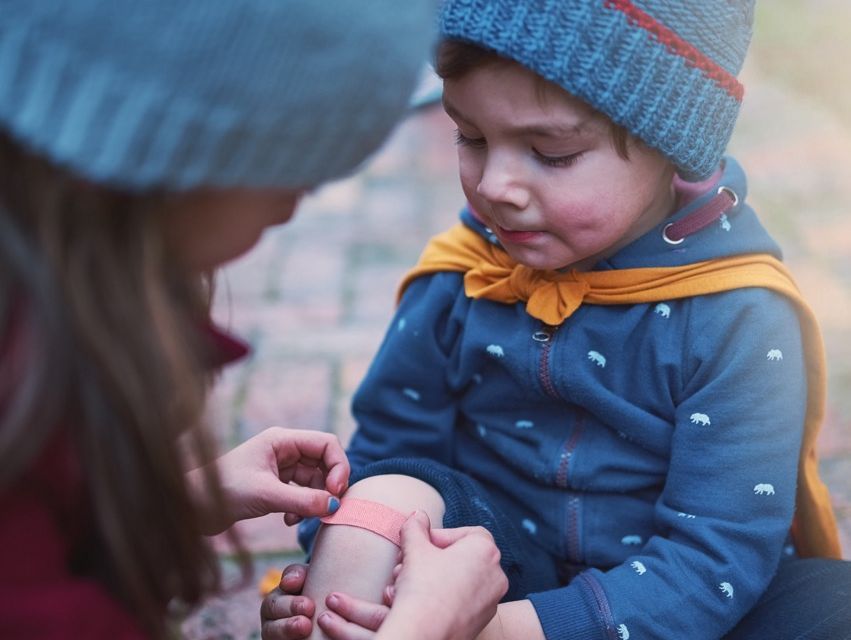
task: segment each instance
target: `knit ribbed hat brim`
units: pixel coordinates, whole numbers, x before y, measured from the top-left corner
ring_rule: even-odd
[[[199,186],[308,187],[352,172],[381,142],[404,112],[432,40],[433,2],[426,0],[352,2],[348,0],[233,0],[229,2],[186,0],[179,2],[120,0],[76,0],[65,2],[0,0],[0,125],[25,144],[89,179],[131,189],[161,188],[186,189]]]
[[[743,91],[735,76],[741,67],[751,34],[753,1],[747,0],[737,3],[715,0],[698,3],[655,0],[447,0],[440,15],[440,36],[473,42],[518,62],[592,106],[673,161],[684,179],[700,180],[714,173],[729,141],[739,111]]]

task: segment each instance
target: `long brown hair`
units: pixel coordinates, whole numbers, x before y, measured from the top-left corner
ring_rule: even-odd
[[[42,448],[60,429],[67,433],[79,460],[92,510],[92,535],[83,549],[77,549],[77,569],[97,577],[134,613],[151,635],[167,636],[166,604],[174,598],[192,605],[220,585],[220,570],[215,554],[202,536],[201,517],[183,480],[187,457],[203,461],[214,458],[214,443],[202,424],[203,405],[209,380],[204,368],[205,348],[198,325],[209,320],[209,301],[199,276],[184,270],[164,244],[162,224],[170,206],[167,193],[131,194],[89,183],[27,151],[0,131],[0,441],[0,487],[5,488],[18,479]],[[211,471],[206,484],[212,504],[223,507],[218,479]]]

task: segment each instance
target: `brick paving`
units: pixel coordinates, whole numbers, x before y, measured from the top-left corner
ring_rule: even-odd
[[[284,228],[271,230],[251,253],[224,269],[215,302],[215,318],[251,342],[254,356],[222,374],[210,404],[210,418],[224,447],[230,447],[271,424],[333,431],[346,443],[354,427],[348,409],[350,398],[378,345],[393,309],[395,287],[402,273],[412,264],[429,236],[453,223],[462,198],[457,181],[451,123],[437,106],[413,114],[357,176],[328,186],[306,199],[296,219]],[[851,218],[846,210],[851,202],[851,129],[827,109],[769,81],[747,66],[743,77],[749,93],[730,150],[750,173],[750,201],[760,212],[766,225],[783,245],[789,264],[822,323],[829,360],[830,403],[828,420],[820,442],[823,473],[832,491],[840,519],[846,557],[851,558]],[[213,599],[184,623],[182,632],[190,640],[259,639],[259,597],[255,583],[235,587],[231,594]],[[254,558],[257,574],[301,558],[292,532],[274,515],[239,524]],[[216,540],[225,568],[232,573],[227,545]]]

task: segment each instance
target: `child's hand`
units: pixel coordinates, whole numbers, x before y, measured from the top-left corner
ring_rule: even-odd
[[[277,512],[284,513],[287,524],[293,524],[305,516],[323,516],[333,512],[339,505],[338,497],[347,487],[350,468],[343,449],[335,436],[322,432],[272,427],[260,433],[216,460],[220,474],[227,514],[209,513],[205,533],[212,534],[221,532],[237,521]],[[187,473],[188,481],[203,509],[206,495],[201,468]]]
[[[282,574],[279,586],[264,597],[260,608],[262,640],[301,640],[308,637],[312,631],[312,618],[315,613],[315,604],[311,599],[301,594],[307,576],[308,564],[294,564],[286,567]],[[330,594],[325,604],[339,616],[323,616],[326,625],[320,625],[331,640],[355,640],[373,635],[362,636],[363,631],[376,631],[389,610],[387,606],[379,605],[352,597],[345,594]],[[392,589],[385,590],[385,599],[388,605],[392,602]],[[397,565],[395,576],[402,565]]]
[[[307,575],[308,565],[300,564],[288,565],[284,570],[278,587],[264,597],[260,608],[262,640],[301,640],[308,637],[312,631],[312,617],[315,612],[315,604],[311,599],[300,595]]]

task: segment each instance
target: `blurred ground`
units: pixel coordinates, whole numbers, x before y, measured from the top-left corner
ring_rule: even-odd
[[[297,218],[284,229],[271,230],[251,253],[224,270],[215,304],[215,318],[252,343],[253,357],[226,371],[215,389],[209,413],[224,447],[230,447],[272,424],[331,430],[346,442],[354,426],[347,410],[350,398],[380,340],[392,312],[395,287],[402,273],[415,261],[427,238],[455,221],[462,198],[457,182],[451,123],[436,106],[412,115],[358,176],[329,186],[305,200]],[[831,488],[840,520],[846,557],[851,558],[851,214],[851,88],[848,60],[851,55],[851,8],[842,0],[773,0],[760,9],[752,56],[741,77],[747,89],[744,107],[730,150],[749,172],[749,200],[785,250],[788,263],[821,322],[828,350],[830,391],[829,419],[820,441],[823,475]],[[254,583],[211,601],[182,625],[189,640],[259,639],[259,594]],[[270,516],[241,524],[241,530],[255,558],[257,574],[300,558],[293,532],[284,526],[279,516]],[[220,544],[223,562],[231,572],[227,548]]]

